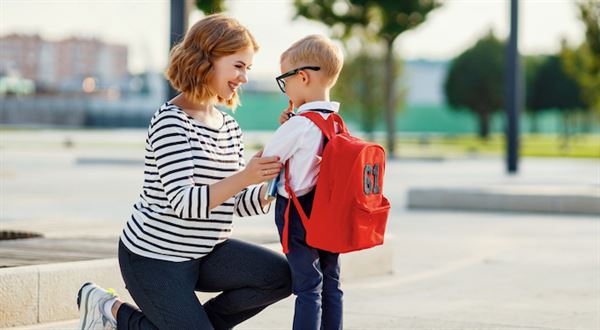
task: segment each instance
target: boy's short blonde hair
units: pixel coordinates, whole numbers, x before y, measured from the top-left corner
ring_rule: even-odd
[[[224,100],[211,89],[209,84],[214,73],[214,61],[221,57],[233,54],[244,49],[251,48],[256,52],[259,47],[256,41],[250,32],[236,20],[221,14],[213,14],[202,19],[193,25],[186,34],[183,41],[173,47],[170,53],[169,63],[165,75],[167,79],[174,88],[195,102],[205,102],[217,98],[218,104],[225,104],[233,110],[239,105],[239,98],[236,92],[230,100]]]
[[[333,86],[337,80],[343,65],[343,56],[341,50],[329,39],[320,35],[310,35],[291,45],[286,51],[282,53],[280,60],[282,62],[286,60],[294,67],[309,65],[314,66],[319,66],[326,79],[329,87]]]

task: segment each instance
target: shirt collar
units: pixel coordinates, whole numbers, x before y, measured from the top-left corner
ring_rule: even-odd
[[[320,109],[329,110],[337,113],[339,110],[340,103],[338,102],[324,101],[312,101],[314,102],[309,102],[302,105],[298,108],[298,112],[296,113],[301,113],[307,111],[309,111],[315,109]]]

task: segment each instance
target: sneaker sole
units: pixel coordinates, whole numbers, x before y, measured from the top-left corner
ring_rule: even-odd
[[[77,303],[80,313],[80,318],[81,322],[79,326],[80,329],[84,330],[85,325],[87,320],[87,303],[88,305],[89,296],[92,290],[83,290],[87,287],[94,285],[94,284],[90,282],[86,282],[79,290],[77,296]],[[83,303],[83,310],[81,307]]]

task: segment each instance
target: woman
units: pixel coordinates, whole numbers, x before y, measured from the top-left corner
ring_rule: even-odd
[[[222,15],[211,15],[196,23],[186,35],[183,41],[172,49],[166,75],[172,86],[182,93],[160,107],[151,120],[146,141],[145,176],[143,191],[121,235],[119,245],[119,263],[126,287],[141,311],[92,283],[84,284],[78,294],[81,329],[228,329],[255,315],[269,305],[290,295],[290,277],[289,266],[283,257],[262,247],[229,238],[231,232],[233,215],[248,216],[267,213],[270,201],[263,199],[265,185],[259,184],[277,176],[282,166],[275,157],[260,157],[260,152],[245,166],[243,158],[242,132],[234,118],[214,108],[214,104],[224,104],[235,110],[238,103],[237,88],[247,82],[247,74],[258,46],[250,32],[235,20]],[[201,305],[194,291],[223,292]]]

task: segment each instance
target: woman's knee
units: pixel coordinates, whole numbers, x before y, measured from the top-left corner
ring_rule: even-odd
[[[292,281],[290,268],[288,263],[286,259],[278,256],[273,263],[272,267],[269,271],[271,275],[271,277],[268,282],[269,288],[276,292],[278,296],[282,299],[291,295],[292,291]]]

